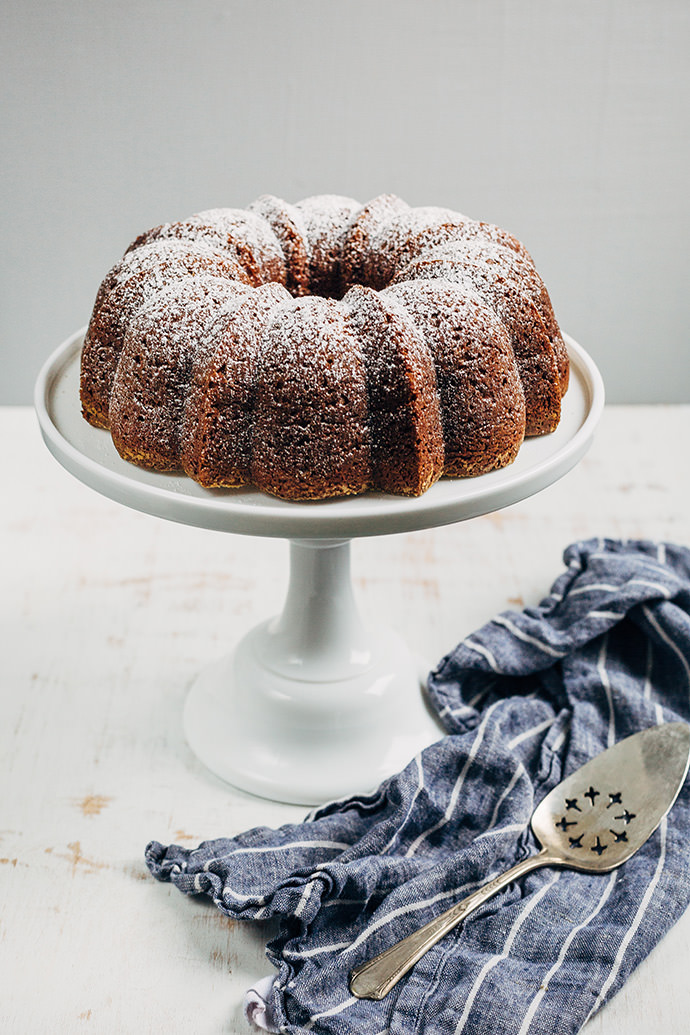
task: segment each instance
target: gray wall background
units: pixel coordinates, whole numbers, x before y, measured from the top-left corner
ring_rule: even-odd
[[[684,0],[340,0],[227,0],[39,3],[5,3],[0,44],[3,110],[1,360],[0,403],[29,403],[37,369],[51,350],[88,320],[97,285],[134,236],[147,227],[213,206],[243,206],[264,191],[295,201],[314,192],[344,193],[365,201],[384,190],[398,193],[412,204],[440,204],[504,226],[526,241],[549,288],[560,323],[597,359],[612,402],[690,402],[689,261],[690,5]]]

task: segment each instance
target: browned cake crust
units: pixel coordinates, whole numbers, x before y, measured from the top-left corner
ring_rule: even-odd
[[[403,304],[418,325],[433,355],[442,416],[445,450],[444,473],[456,477],[476,476],[506,465],[515,458],[525,435],[525,400],[509,336],[502,323],[471,286],[446,282],[432,284],[420,281],[396,285],[384,291],[386,297],[391,296]]]
[[[364,285],[378,291],[387,285],[395,274],[395,265],[388,260],[390,228],[399,214],[409,210],[409,205],[393,194],[384,194],[375,198],[362,208],[351,222],[343,249],[342,272],[344,282],[349,286]],[[386,232],[382,236],[382,227]]]
[[[173,470],[181,467],[180,434],[184,403],[189,383],[194,352],[205,346],[206,332],[218,313],[219,307],[247,288],[239,283],[209,276],[187,278],[176,285],[167,287],[140,309],[128,327],[114,381],[109,414],[111,435],[119,453],[126,459],[160,470]]]
[[[193,359],[189,391],[185,399],[181,437],[181,464],[186,473],[205,487],[238,487],[251,482],[252,439],[254,424],[256,386],[266,326],[278,304],[291,302],[291,295],[281,285],[269,284],[237,298],[221,309],[208,331],[208,347],[197,351]]]
[[[341,259],[350,221],[360,208],[359,203],[351,198],[334,195],[324,195],[305,199],[296,205],[303,219],[308,246],[309,266],[309,294],[338,298],[343,294]]]
[[[472,288],[495,310],[509,335],[525,398],[526,425],[525,434],[534,435],[549,433],[557,427],[560,417],[561,395],[560,380],[556,355],[536,307],[512,275],[510,266],[498,258],[492,249],[484,247],[479,250],[470,249],[462,262],[436,254],[434,249],[425,257],[412,262],[401,271],[394,283],[442,280]]]
[[[561,395],[565,394],[568,385],[569,365],[567,350],[557,323],[548,292],[534,265],[532,258],[523,243],[507,231],[492,224],[471,220],[455,220],[430,227],[408,239],[398,255],[398,269],[402,270],[406,264],[421,255],[444,255],[448,257],[456,257],[458,250],[455,245],[460,242],[466,243],[465,255],[477,254],[483,247],[500,256],[501,263],[509,270],[515,289],[525,293],[537,308],[556,356],[561,384]]]
[[[443,472],[444,448],[441,410],[432,354],[423,336],[405,309],[370,288],[353,287],[342,300],[348,311],[349,326],[360,346],[364,360],[368,390],[369,429],[371,457],[371,484],[382,491],[415,496],[425,492]]]
[[[171,241],[152,244],[129,254],[109,275],[109,284],[99,292],[83,345],[81,361],[81,399],[83,415],[91,424],[105,428],[109,427],[109,407],[114,378],[127,329],[132,319],[148,301],[154,299],[169,285],[195,275],[210,275],[242,283],[246,281],[244,270],[232,257],[198,245]]]
[[[464,218],[450,210],[437,207],[411,207],[394,195],[384,195],[375,199],[362,209],[351,225],[344,245],[343,274],[344,285],[348,287],[358,284],[365,284],[379,291],[391,282],[397,272],[407,262],[401,261],[406,244],[426,230],[435,228],[446,221]]]
[[[312,296],[297,300],[282,309],[268,326],[257,386],[256,409],[262,417],[254,423],[251,470],[253,483],[264,491],[287,498],[306,498],[317,499],[360,492],[370,486],[370,445],[365,364],[361,352],[347,331],[344,309],[331,299]]]
[[[204,211],[183,221],[165,224],[155,227],[141,235],[130,245],[128,251],[136,250],[143,245],[162,240],[181,240],[198,243],[229,254],[244,268],[247,281],[255,286],[269,282],[285,284],[286,278],[285,258],[279,242],[268,223],[255,213],[237,209],[218,208]]]
[[[207,488],[232,488],[249,484],[286,499],[319,499],[374,490],[413,496],[424,492],[440,477],[477,476],[513,462],[525,435],[551,433],[559,423],[561,399],[568,386],[568,356],[547,291],[525,246],[505,230],[444,208],[412,207],[394,195],[382,195],[365,205],[336,194],[308,198],[294,205],[264,194],[247,209],[209,209],[184,220],[157,226],[139,236],[101,282],[82,351],[80,396],[85,419],[110,430],[117,449],[128,461],[161,470],[182,470]]]
[[[272,195],[262,195],[249,206],[249,210],[264,218],[270,226],[280,243],[285,258],[286,272],[286,285],[291,294],[297,297],[310,294],[309,254],[307,248],[307,231],[303,216],[298,208]]]

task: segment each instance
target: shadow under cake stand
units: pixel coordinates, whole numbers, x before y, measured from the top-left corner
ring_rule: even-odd
[[[350,539],[404,532],[449,524],[498,510],[537,492],[566,474],[587,451],[603,408],[605,390],[594,362],[576,342],[566,337],[571,361],[571,379],[558,429],[550,435],[527,440],[512,466],[473,479],[441,480],[418,499],[374,493],[319,502],[289,503],[251,489],[208,491],[182,475],[163,474],[136,467],[119,458],[108,432],[89,425],[80,415],[79,368],[83,329],[63,343],[47,361],[36,382],[35,403],[43,438],[54,457],[79,480],[113,500],[155,516],[207,529],[290,539],[290,577],[283,613],[258,625],[224,658],[200,672],[188,695],[184,715],[185,736],[194,752],[217,776],[242,789],[278,801],[313,804],[375,789],[381,780],[405,766],[415,753],[444,734],[425,704],[423,685],[426,673],[399,634],[364,623],[355,604],[350,577]]]

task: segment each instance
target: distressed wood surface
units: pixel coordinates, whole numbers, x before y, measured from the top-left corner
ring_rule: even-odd
[[[273,826],[302,817],[305,809],[258,800],[222,784],[195,759],[182,738],[181,713],[187,687],[200,667],[223,654],[255,623],[280,609],[286,584],[288,551],[286,543],[203,531],[141,515],[100,497],[64,472],[43,447],[30,409],[0,409],[6,489],[0,514],[2,570],[2,634],[0,844],[0,1031],[12,1033],[196,1032],[243,1035],[249,1031],[241,1012],[244,989],[267,970],[263,947],[266,932],[231,923],[214,909],[150,878],[142,858],[149,839],[188,845],[262,824]],[[354,581],[363,613],[382,614],[433,664],[466,634],[502,609],[537,603],[562,568],[562,551],[569,542],[589,536],[640,537],[690,543],[690,469],[677,445],[688,441],[690,407],[609,407],[587,458],[561,482],[502,512],[446,528],[360,541],[353,545]],[[587,1026],[588,1035],[686,1035],[690,1013],[690,916],[686,915],[616,997]]]

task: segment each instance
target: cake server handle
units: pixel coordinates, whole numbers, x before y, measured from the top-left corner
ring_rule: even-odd
[[[413,967],[424,954],[479,906],[512,882],[534,869],[551,864],[555,861],[545,848],[541,851],[522,860],[490,881],[437,917],[386,950],[352,970],[349,981],[350,992],[357,998],[379,1000],[385,997],[402,977]]]

